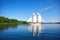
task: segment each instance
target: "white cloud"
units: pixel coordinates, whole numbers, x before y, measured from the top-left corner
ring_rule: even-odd
[[[43,8],[38,11],[44,11],[50,9],[52,7],[45,7],[47,8]]]
[[[48,8],[44,8],[47,10],[51,8],[52,7],[46,7]]]

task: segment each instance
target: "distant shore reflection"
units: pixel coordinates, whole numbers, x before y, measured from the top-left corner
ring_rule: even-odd
[[[29,25],[28,30],[32,32],[34,37],[35,36],[37,36],[35,35],[40,36],[40,34],[42,31],[42,27],[41,23],[37,23],[33,24],[33,23]]]

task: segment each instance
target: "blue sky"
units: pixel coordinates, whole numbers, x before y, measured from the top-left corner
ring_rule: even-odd
[[[59,19],[60,15],[60,0],[0,0],[0,16],[4,16],[10,18],[19,19],[17,20],[22,20],[26,21],[30,16],[32,16],[33,11],[35,13],[39,12],[42,16],[42,17],[45,21],[49,21],[50,23],[50,21],[57,22],[55,21],[60,21],[60,17]]]

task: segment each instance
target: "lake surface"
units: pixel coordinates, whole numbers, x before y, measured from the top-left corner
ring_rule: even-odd
[[[21,25],[11,26],[5,26],[4,28],[0,29],[0,40],[60,40],[60,24],[23,24],[25,25]]]

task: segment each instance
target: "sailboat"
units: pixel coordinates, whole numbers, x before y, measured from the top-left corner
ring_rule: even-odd
[[[33,15],[26,21],[29,22],[35,23],[42,22],[41,19],[42,21],[41,16],[38,12],[37,14],[37,16],[34,12]]]

